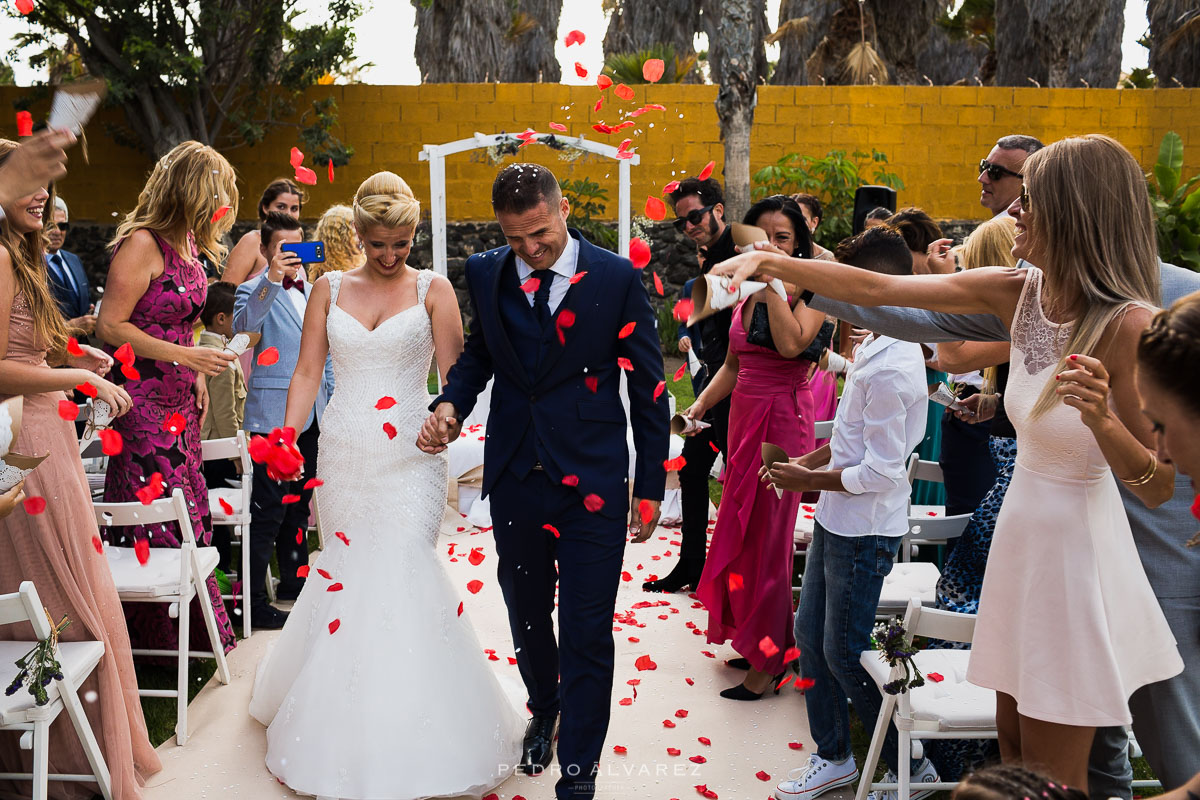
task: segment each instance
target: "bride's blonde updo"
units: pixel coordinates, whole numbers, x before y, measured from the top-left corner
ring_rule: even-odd
[[[420,205],[408,184],[399,176],[389,171],[381,171],[373,175],[361,184],[356,193],[353,203],[354,224],[360,235],[374,225],[388,228],[415,227],[420,217]]]

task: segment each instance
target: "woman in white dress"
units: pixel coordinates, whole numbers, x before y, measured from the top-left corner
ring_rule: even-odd
[[[1142,568],[1114,479],[1123,480],[1146,505],[1159,505],[1174,494],[1174,468],[1157,460],[1151,428],[1140,412],[1134,377],[1137,341],[1159,299],[1159,270],[1153,218],[1140,166],[1119,143],[1105,136],[1093,135],[1062,140],[1030,156],[1024,166],[1025,189],[1009,210],[1018,227],[1012,254],[1042,268],[979,268],[953,274],[893,277],[823,262],[788,259],[763,251],[741,255],[714,268],[715,273],[735,275],[735,284],[757,273],[784,279],[824,296],[868,306],[903,305],[945,312],[994,314],[1010,325],[1012,344],[1006,405],[1018,436],[1018,455],[1013,480],[1000,512],[986,570],[967,677],[973,683],[996,690],[1000,749],[1005,762],[1034,765],[1058,782],[1086,790],[1088,755],[1096,727],[1129,724],[1128,696],[1138,687],[1177,675],[1183,668],[1172,636]],[[944,259],[949,239],[932,245],[932,257]],[[1107,372],[1091,354],[1103,356]]]
[[[342,800],[393,800],[483,794],[506,778],[519,760],[524,720],[500,688],[434,550],[447,496],[446,456],[421,453],[413,443],[428,412],[428,368],[434,354],[442,379],[463,348],[463,332],[455,293],[446,278],[406,266],[420,207],[407,184],[393,173],[381,171],[360,185],[353,205],[355,225],[365,246],[366,265],[346,272],[329,272],[315,283],[306,311],[299,361],[289,387],[286,424],[299,429],[315,399],[327,354],[331,354],[337,388],[321,420],[319,509],[330,536],[274,648],[259,668],[249,712],[267,727],[267,765],[271,773],[299,793]]]

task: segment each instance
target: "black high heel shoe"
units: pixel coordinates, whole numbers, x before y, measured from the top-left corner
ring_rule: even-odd
[[[755,693],[746,688],[743,682],[735,686],[720,692],[720,696],[727,699],[742,701],[755,701],[761,699],[767,691]],[[786,672],[773,676],[770,686],[773,690],[773,694],[778,695],[780,691],[779,683],[783,678]]]
[[[739,670],[749,670],[751,666],[747,658],[741,657],[726,660],[726,665]],[[789,669],[799,675],[799,661],[796,659],[784,665],[785,673]]]
[[[696,566],[681,559],[667,576],[656,580],[643,582],[643,591],[672,593],[679,591],[685,587],[689,587],[694,591],[698,586],[703,570],[703,562]]]

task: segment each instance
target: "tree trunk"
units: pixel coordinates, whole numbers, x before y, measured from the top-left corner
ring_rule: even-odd
[[[694,38],[700,27],[701,4],[699,0],[662,0],[652,3],[645,0],[618,0],[611,14],[603,43],[604,58],[616,53],[630,53],[644,50],[659,44],[671,45],[681,62],[695,55]]]
[[[868,4],[875,18],[879,52],[889,68],[890,81],[897,84],[918,84],[924,82],[917,67],[918,59],[934,26],[934,22],[949,6],[948,0],[869,0]]]
[[[768,28],[765,13],[765,0],[707,0],[705,8],[705,23],[710,44],[709,60],[713,82],[719,84],[716,106],[724,148],[724,180],[726,219],[733,220],[740,219],[750,206],[750,136],[757,96],[757,85],[766,72],[766,60],[763,39]]]
[[[856,0],[841,0],[829,4],[837,7],[831,15],[821,38],[809,56],[806,64],[809,80],[812,84],[838,85],[850,83],[844,68],[844,61],[852,49],[865,37],[866,43],[876,42],[876,21],[869,5],[860,6]]]
[[[512,24],[512,12],[506,0],[431,0],[427,6],[425,0],[411,0],[416,9],[417,32],[414,53],[424,83],[490,82],[499,80],[510,49],[504,37]]]
[[[1200,87],[1200,25],[1194,16],[1197,12],[1195,0],[1148,0],[1147,10],[1150,32],[1149,66],[1158,79],[1158,85],[1163,88],[1182,87]],[[1184,24],[1188,24],[1187,30],[1181,30]]]
[[[1032,24],[1028,28],[1029,36],[1042,52],[1049,67],[1049,86],[1054,87],[1066,87],[1070,85],[1071,64],[1081,60],[1091,45],[1101,17],[1093,2],[1082,3],[1077,0],[1026,0]]]
[[[555,53],[556,40],[563,0],[520,0],[505,38],[509,53],[500,66],[500,80],[508,82],[548,82],[557,83],[561,78],[561,68]]]
[[[984,44],[975,41],[952,39],[941,27],[934,26],[917,58],[916,67],[921,83],[930,82],[935,85],[949,85],[960,83],[975,85],[977,78],[979,83],[986,84],[993,78],[995,69],[994,53]]]
[[[782,0],[779,12],[778,25],[783,26],[790,21],[808,19],[802,33],[788,33],[780,41],[780,56],[770,82],[776,85],[805,85],[810,82],[806,65],[807,60],[829,26],[830,20],[837,9],[836,4],[823,0]]]
[[[1049,69],[1043,54],[1030,35],[1030,15],[1026,0],[996,0],[996,63],[995,86],[1031,86],[1031,79],[1044,87],[1049,84]]]
[[[1093,0],[1096,5],[1095,11],[1100,19],[1090,46],[1082,53],[1081,58],[1071,63],[1068,78],[1068,85],[1075,87],[1115,88],[1120,80],[1125,0]]]

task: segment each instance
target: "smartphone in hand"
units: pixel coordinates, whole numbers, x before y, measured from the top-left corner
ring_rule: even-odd
[[[321,263],[325,261],[325,246],[323,242],[317,241],[313,242],[289,243],[281,245],[280,249],[284,252],[294,253],[300,258],[301,262],[306,264],[313,263]]]

